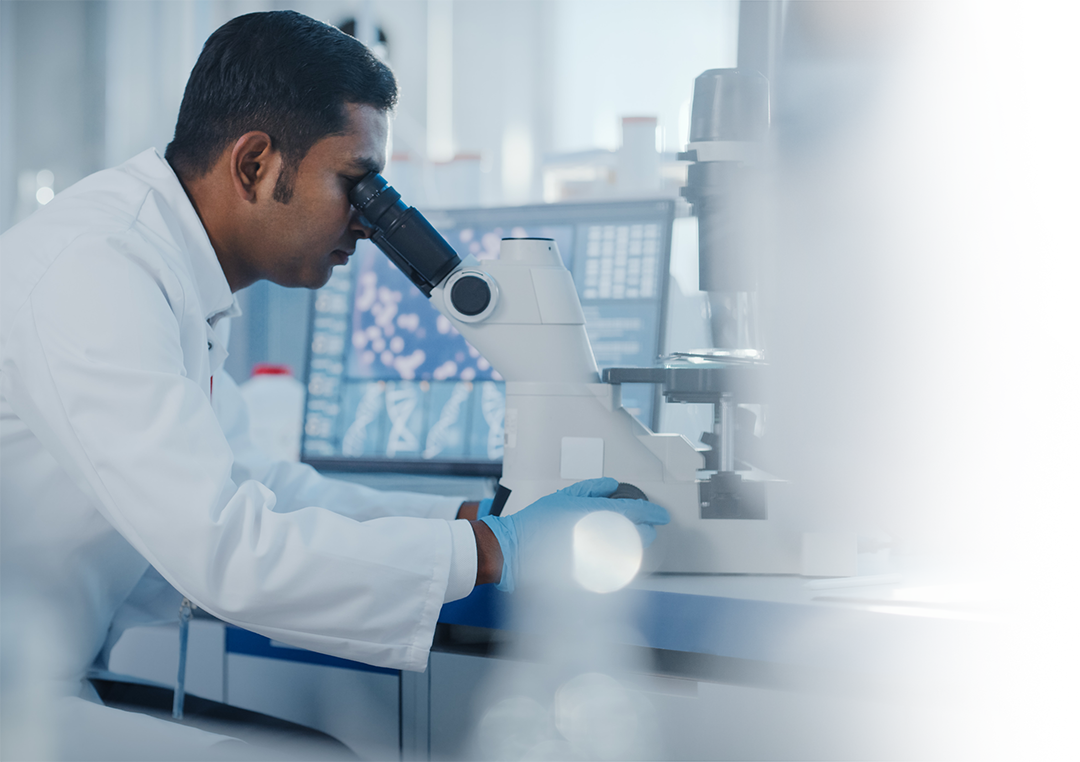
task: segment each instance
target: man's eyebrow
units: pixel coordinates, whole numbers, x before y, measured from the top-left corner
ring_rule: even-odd
[[[382,169],[381,165],[376,161],[369,157],[355,157],[351,160],[351,164],[364,173],[373,173],[378,174]]]

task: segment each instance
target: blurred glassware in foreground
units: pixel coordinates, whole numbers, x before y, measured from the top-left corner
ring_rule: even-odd
[[[1040,576],[1048,577],[1048,579],[1071,584],[1080,584],[1080,549],[1073,547],[1056,547],[1040,546],[1031,551],[1031,570]]]
[[[761,288],[770,366],[770,434],[776,474],[793,481],[792,497],[808,517],[881,522],[917,534],[1015,547],[1019,542],[1080,542],[1075,472],[1080,459],[1076,369],[1066,367],[1060,350],[1071,340],[1045,313],[1050,290],[1031,225],[1030,167],[965,4],[959,0],[892,2],[793,0],[788,9],[773,111],[777,158],[771,194],[761,194],[768,221],[756,232],[768,259]]]

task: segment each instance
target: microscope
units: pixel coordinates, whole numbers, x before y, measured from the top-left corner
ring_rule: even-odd
[[[770,518],[769,493],[782,482],[736,470],[734,427],[737,405],[762,402],[762,381],[767,369],[757,336],[756,285],[735,238],[742,227],[732,222],[741,179],[760,149],[768,123],[768,84],[761,75],[725,69],[706,71],[696,82],[690,146],[683,158],[691,161],[685,193],[699,219],[702,288],[711,292],[715,348],[673,356],[652,368],[609,368],[600,374],[585,328],[585,318],[572,280],[553,239],[503,238],[498,260],[461,259],[429,222],[379,175],[369,174],[349,193],[351,202],[375,232],[371,239],[506,380],[504,460],[494,511],[507,516],[554,491],[586,478],[609,477],[635,486],[672,516],[646,554],[645,568],[657,572],[787,574],[840,577],[855,573],[855,537],[798,530]],[[681,434],[653,433],[621,406],[621,383],[658,383],[668,401],[713,404],[715,425],[698,447]]]

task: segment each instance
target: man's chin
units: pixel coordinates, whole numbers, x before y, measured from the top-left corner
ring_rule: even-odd
[[[305,287],[314,290],[321,288],[327,284],[331,278],[333,267],[331,266],[326,269],[323,274],[314,276],[309,282],[304,284]]]
[[[318,282],[308,287],[315,289],[320,288],[325,285],[331,278],[334,268],[340,266],[347,265],[349,261],[349,254],[339,251],[334,251],[329,256],[327,260],[325,269],[322,273],[316,274],[315,278]]]

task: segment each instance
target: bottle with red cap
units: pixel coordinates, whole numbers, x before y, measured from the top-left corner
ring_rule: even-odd
[[[255,445],[267,455],[276,460],[299,461],[305,392],[304,385],[293,376],[289,366],[280,364],[260,363],[254,366],[251,379],[240,386],[241,392],[248,406],[251,436]]]

